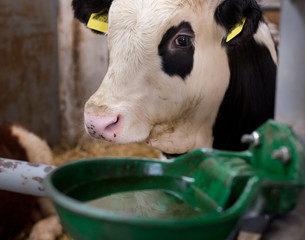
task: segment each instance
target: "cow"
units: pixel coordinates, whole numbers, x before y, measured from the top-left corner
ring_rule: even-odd
[[[239,141],[242,135],[251,132],[274,115],[275,84],[277,63],[277,53],[269,30],[263,19],[261,10],[255,0],[124,0],[107,1],[93,0],[73,0],[74,16],[82,22],[87,24],[91,14],[104,10],[109,11],[109,26],[107,34],[110,61],[108,71],[99,88],[85,104],[84,116],[85,128],[91,136],[111,142],[122,144],[134,142],[144,142],[170,157],[185,153],[198,148],[213,148],[238,151],[248,147]],[[241,22],[242,18],[246,18],[242,31],[230,41],[226,41],[229,32],[237,24]]]
[[[48,199],[1,190],[0,193],[0,239],[7,239],[5,240],[16,239],[41,240],[52,240],[61,235],[62,233],[62,228],[56,215],[53,207]],[[7,122],[0,123],[0,159],[0,168],[0,175],[2,169],[4,172],[6,167],[11,167],[4,163],[4,158],[20,160],[28,162],[31,164],[43,164],[54,165],[52,152],[46,141],[42,139],[32,131],[19,123]]]
[[[250,133],[267,120],[274,117],[275,92],[277,61],[277,52],[267,25],[263,18],[261,9],[255,0],[78,0],[72,0],[75,18],[87,25],[92,13],[108,12],[108,29],[107,34],[109,53],[109,68],[99,88],[87,101],[84,108],[84,123],[87,133],[96,138],[110,142],[122,144],[134,142],[143,142],[158,149],[168,158],[175,157],[198,148],[213,148],[234,151],[240,151],[249,147],[240,141],[242,135]],[[301,218],[297,218],[294,225],[282,218],[286,228],[279,231],[282,227],[281,221],[272,226],[264,239],[285,239],[283,232],[290,224],[296,233],[290,238],[301,239],[303,235],[299,234],[303,227],[298,227]],[[232,29],[240,28],[238,33],[232,37]],[[141,206],[141,211],[148,206]]]

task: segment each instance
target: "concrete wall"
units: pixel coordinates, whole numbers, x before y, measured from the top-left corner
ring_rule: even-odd
[[[70,0],[59,1],[39,0],[0,0],[0,121],[16,121],[28,126],[37,133],[48,140],[51,145],[59,144],[62,139],[70,145],[74,144],[83,131],[83,106],[85,101],[98,87],[106,72],[108,64],[108,56],[106,38],[102,36],[94,34],[88,29],[73,18]]]
[[[305,147],[305,68],[305,52],[304,48],[305,34],[305,2],[302,0],[297,0],[291,1],[287,0],[283,1],[281,21],[281,35],[280,33],[281,42],[279,52],[279,64],[277,84],[276,109],[276,120],[286,123],[292,126],[298,136],[299,136],[302,140]]]
[[[108,54],[106,38],[101,35],[94,34],[82,24],[74,19],[71,7],[71,1],[60,1],[59,8],[58,30],[59,42],[59,69],[61,100],[62,124],[63,128],[62,135],[69,145],[73,145],[82,134],[84,130],[83,123],[83,111],[84,103],[99,86],[107,70],[108,64]]]
[[[57,2],[45,0],[33,0],[29,1],[25,0],[0,0],[0,88],[1,92],[0,97],[0,121],[18,121],[28,126],[33,130],[49,140],[49,142],[53,144],[57,142],[60,136],[60,117],[58,91],[57,37]]]

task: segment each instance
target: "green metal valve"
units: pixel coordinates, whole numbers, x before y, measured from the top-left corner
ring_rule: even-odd
[[[257,215],[289,212],[295,205],[301,191],[305,185],[305,155],[303,147],[293,132],[288,126],[273,121],[269,121],[255,131],[256,144],[251,145],[247,151],[239,152],[231,152],[206,149],[199,149],[178,158],[166,161],[160,161],[149,159],[120,158],[100,159],[90,159],[72,162],[59,167],[46,177],[44,182],[49,194],[53,201],[65,230],[76,240],[132,240],[152,240],[158,239],[193,240],[197,239],[222,240],[227,239],[238,226],[244,217],[250,212]],[[98,208],[85,204],[89,201],[114,194],[141,190],[162,190],[168,198],[165,202],[161,198],[160,202],[166,210],[169,204],[182,202],[191,207],[194,211],[183,216],[169,216],[165,218],[145,217]]]

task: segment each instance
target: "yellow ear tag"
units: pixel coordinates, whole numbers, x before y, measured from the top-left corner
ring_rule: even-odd
[[[242,21],[241,23],[238,23],[232,28],[228,34],[227,39],[226,37],[226,42],[229,42],[230,41],[238,35],[242,30],[244,26],[246,19],[246,17],[244,17],[243,16]]]
[[[91,14],[90,18],[87,24],[87,27],[94,30],[101,32],[106,33],[108,29],[108,13],[104,10],[100,11],[102,12],[96,13]]]

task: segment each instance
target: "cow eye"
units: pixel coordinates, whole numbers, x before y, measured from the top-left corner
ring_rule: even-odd
[[[190,23],[183,21],[178,26],[173,26],[167,30],[163,36],[161,41],[158,47],[158,53],[162,60],[162,70],[170,76],[179,76],[183,79],[192,72],[193,65],[194,61],[195,43],[195,34]]]
[[[175,42],[176,47],[184,48],[188,48],[192,47],[193,44],[192,37],[187,35],[180,35],[175,39],[174,43]]]

